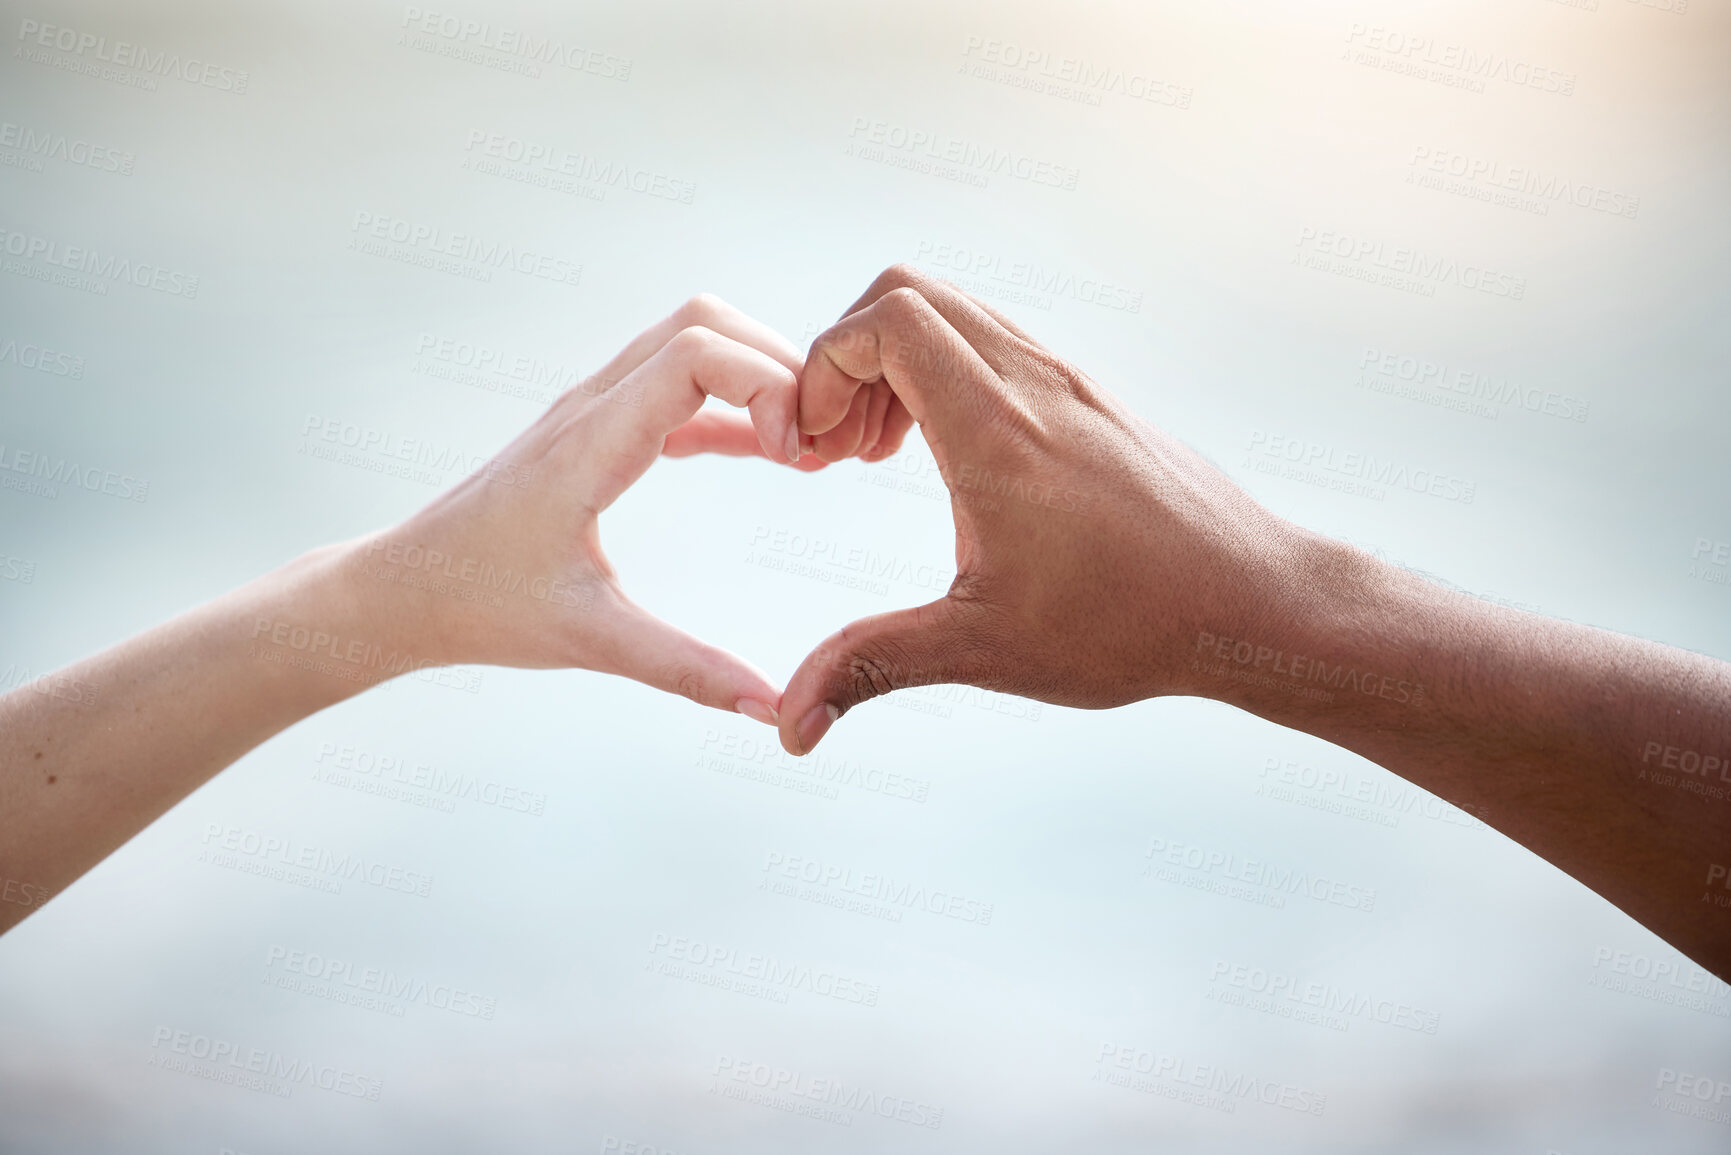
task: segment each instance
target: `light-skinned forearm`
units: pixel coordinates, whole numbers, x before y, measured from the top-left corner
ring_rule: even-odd
[[[699,295],[638,336],[594,376],[571,387],[499,454],[396,527],[320,550],[157,628],[0,699],[0,932],[14,924],[241,755],[302,718],[401,673],[452,665],[587,669],[624,676],[774,725],[780,692],[756,667],[655,617],[627,597],[601,548],[597,517],[664,452],[761,456],[792,465],[798,460],[796,352],[782,337],[716,299]],[[700,411],[709,395],[750,411],[750,420]]]
[[[1693,653],[1595,628],[1519,612],[1445,589],[1347,546],[1310,535],[1309,560],[1279,583],[1285,593],[1235,627],[1197,633],[1195,690],[1350,749],[1465,810],[1575,877],[1721,978],[1731,979],[1731,790],[1731,665]]]
[[[370,591],[357,580],[346,546],[325,547],[87,660],[0,697],[0,886],[8,897],[0,905],[0,930],[11,927],[241,755],[296,722],[390,676],[377,665],[332,655],[354,642],[400,653],[389,609],[363,601]],[[326,637],[322,655],[311,644],[316,633]]]

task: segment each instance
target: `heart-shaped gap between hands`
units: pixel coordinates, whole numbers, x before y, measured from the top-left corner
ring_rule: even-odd
[[[712,297],[700,295],[639,336],[598,372],[565,393],[492,461],[394,529],[376,535],[357,552],[366,574],[394,586],[379,609],[390,630],[419,639],[418,654],[444,664],[485,664],[537,668],[578,667],[619,674],[770,725],[777,724],[780,692],[757,667],[656,617],[628,598],[601,546],[597,518],[662,455],[683,456],[706,452],[761,456],[805,471],[828,463],[798,431],[798,375],[804,359],[781,335]],[[892,444],[883,440],[887,402],[869,414],[863,402],[849,452],[863,444],[869,426],[878,458],[894,451],[912,421],[899,424]],[[702,408],[708,395],[749,410],[749,417]]]
[[[1055,704],[1097,708],[1197,689],[1184,641],[1211,624],[1261,607],[1244,576],[1269,570],[1269,550],[1292,536],[1287,527],[1193,451],[1145,421],[1006,319],[957,288],[905,266],[888,269],[802,357],[784,338],[712,297],[698,297],[634,340],[600,372],[562,396],[499,456],[502,473],[477,472],[379,541],[484,563],[529,582],[527,596],[480,601],[431,591],[395,611],[425,614],[443,662],[591,669],[621,675],[778,726],[783,747],[803,756],[850,707],[897,688],[960,682]],[[855,454],[871,462],[893,453],[917,422],[951,494],[958,576],[942,599],[850,622],[810,652],[781,694],[759,669],[649,614],[626,595],[600,546],[597,517],[662,455],[749,454],[808,469]],[[563,604],[535,593],[537,580],[583,595]],[[708,395],[749,410],[749,417],[702,409]]]

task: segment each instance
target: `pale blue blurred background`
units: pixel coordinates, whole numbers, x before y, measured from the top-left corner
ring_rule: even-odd
[[[8,687],[114,642],[317,545],[401,519],[456,476],[407,481],[307,455],[310,418],[489,454],[537,414],[561,368],[586,372],[691,293],[713,291],[805,344],[887,264],[907,259],[954,277],[1226,469],[1275,511],[1482,596],[1731,659],[1731,569],[1711,556],[1731,535],[1727,306],[1731,16],[1719,0],[955,4],[6,3],[0,5],[0,444],[148,482],[147,499],[0,488],[0,665]],[[872,704],[847,717],[808,765],[781,758],[760,727],[599,675],[481,670],[454,686],[404,681],[313,718],[252,753],[0,941],[0,1149],[36,1152],[1146,1152],[1716,1152],[1731,1149],[1728,1123],[1688,1115],[1664,1072],[1731,1081],[1731,994],[1613,908],[1531,854],[1356,757],[1209,702],[1170,699],[1094,715],[939,687]],[[758,461],[663,461],[602,520],[627,586],[655,610],[787,678],[809,647],[851,617],[936,596],[917,580],[850,585],[847,551],[953,568],[947,509],[921,444],[893,463],[797,476]],[[325,894],[208,861],[228,830],[431,875],[425,898],[352,883]],[[1369,911],[1288,895],[1236,899],[1148,872],[1156,845],[1238,855],[1376,893]],[[1257,470],[1273,437],[1373,455],[1470,484],[1471,503],[1397,489],[1364,496]],[[898,922],[764,886],[796,858],[991,905],[989,924],[903,908]],[[354,244],[382,218],[527,249],[582,270],[575,285],[484,267],[426,269],[409,246]],[[248,1089],[165,1066],[179,1037],[344,1078]],[[49,284],[33,240],[161,268],[168,292],[119,281]],[[756,1075],[807,1091],[833,1079],[855,1103],[844,1122],[738,1097]],[[935,170],[913,138],[1007,165]],[[482,348],[543,366],[516,378],[471,365]],[[1398,249],[1439,276],[1377,284]],[[537,183],[513,140],[578,175]],[[923,784],[916,799],[868,787],[884,773]]]

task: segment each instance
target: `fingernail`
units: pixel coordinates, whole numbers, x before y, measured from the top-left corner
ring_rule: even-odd
[[[737,712],[757,722],[773,727],[778,725],[779,720],[777,711],[767,704],[758,700],[747,698],[740,698],[735,705]]]
[[[790,425],[785,439],[784,452],[790,463],[798,464],[800,456],[800,436],[797,426]]]
[[[809,753],[827,732],[836,719],[840,716],[840,709],[832,703],[825,702],[809,711],[796,728],[796,734],[802,753]]]

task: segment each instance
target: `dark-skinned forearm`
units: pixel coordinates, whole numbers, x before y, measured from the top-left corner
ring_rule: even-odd
[[[1467,811],[1575,877],[1721,978],[1731,978],[1731,766],[1731,665],[1672,647],[1502,607],[1447,590],[1343,545],[1317,538],[1309,572],[1289,599],[1197,637],[1197,691],[1348,748]]]

